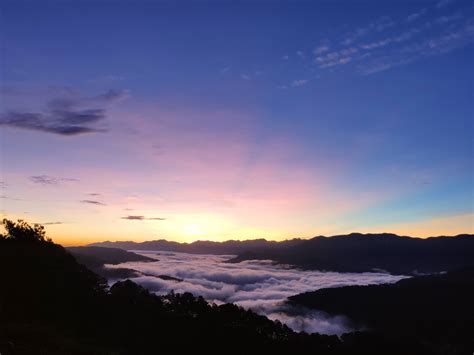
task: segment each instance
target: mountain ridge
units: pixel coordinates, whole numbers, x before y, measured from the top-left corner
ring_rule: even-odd
[[[236,255],[228,261],[236,263],[248,260],[272,260],[278,263],[291,265],[304,269],[308,269],[343,272],[368,272],[376,270],[383,270],[389,273],[411,275],[445,271],[470,265],[474,263],[474,234],[460,234],[456,236],[443,236],[424,238],[417,238],[389,233],[370,234],[352,233],[328,237],[319,236],[308,239],[292,239],[279,242],[261,239],[242,241],[231,240],[223,242],[199,241],[188,243],[169,242],[165,240],[152,241],[139,243],[133,242],[108,242],[94,243],[95,246],[122,248],[128,250],[149,250],[176,252],[184,252],[194,254],[207,254]]]
[[[455,235],[444,235],[425,237],[427,238],[402,235],[394,234],[396,233],[368,233],[353,232],[346,234],[340,234],[328,236],[320,235],[309,238],[297,238],[299,237],[279,241],[275,240],[269,240],[262,238],[240,240],[234,239],[230,239],[222,241],[202,240],[198,240],[191,242],[180,242],[164,239],[157,239],[139,242],[128,240],[121,241],[121,240],[114,241],[108,240],[99,242],[95,242],[84,245],[85,246],[99,246],[106,247],[113,246],[117,248],[128,250],[134,250],[125,248],[126,245],[135,245],[133,246],[142,245],[165,244],[185,246],[189,246],[199,244],[211,244],[220,245],[228,243],[233,243],[237,244],[242,243],[256,243],[256,242],[272,244],[282,244],[292,242],[300,242],[309,241],[320,238],[333,238],[357,236],[374,237],[372,236],[381,237],[386,236],[400,238],[406,238],[420,240],[426,240],[448,238],[456,238],[473,237],[474,234],[467,233],[463,233]],[[134,249],[137,250],[147,250],[145,249]]]

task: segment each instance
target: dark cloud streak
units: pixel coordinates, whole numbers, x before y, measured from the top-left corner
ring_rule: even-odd
[[[0,125],[29,130],[39,131],[67,136],[72,136],[86,133],[103,132],[107,130],[100,128],[96,128],[87,126],[88,123],[100,121],[105,118],[104,110],[85,110],[81,111],[71,112],[64,111],[60,112],[56,111],[50,112],[46,114],[41,113],[21,112],[11,111],[0,116]]]
[[[99,201],[93,200],[81,200],[80,202],[87,204],[99,205],[103,206],[107,205],[106,204]]]
[[[57,185],[63,182],[69,182],[78,181],[77,179],[71,178],[59,178],[47,175],[37,175],[35,176],[30,176],[29,178],[33,183],[45,185]]]
[[[0,126],[5,126],[22,129],[51,133],[64,136],[74,136],[82,134],[105,132],[109,130],[101,126],[96,126],[106,120],[106,106],[115,102],[119,102],[128,96],[128,92],[124,90],[110,90],[93,98],[67,97],[55,98],[46,103],[45,109],[40,112],[33,112],[14,110],[8,111],[0,115]]]
[[[162,221],[167,219],[166,218],[156,217],[148,217],[137,215],[127,215],[129,216],[121,217],[121,219],[130,220],[140,221],[149,220],[158,220]]]

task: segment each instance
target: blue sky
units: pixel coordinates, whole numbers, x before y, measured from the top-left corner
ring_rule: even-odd
[[[149,239],[157,237],[180,240],[266,237],[272,239],[361,231],[391,231],[422,236],[473,232],[473,111],[474,7],[471,1],[455,0],[426,1],[227,1],[223,2],[107,1],[4,1],[1,11],[2,47],[2,109],[0,114],[2,203],[3,215],[49,224],[52,235],[60,240],[80,242],[90,239]]]

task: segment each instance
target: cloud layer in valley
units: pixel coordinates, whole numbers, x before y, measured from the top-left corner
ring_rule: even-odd
[[[317,332],[325,334],[341,334],[352,329],[349,320],[342,316],[331,317],[321,312],[297,308],[284,303],[287,297],[300,293],[330,287],[339,287],[349,285],[364,285],[395,282],[404,277],[390,275],[382,273],[344,273],[297,270],[283,265],[276,265],[269,261],[260,261],[252,260],[236,264],[224,262],[231,256],[201,255],[194,255],[182,253],[160,252],[140,252],[147,256],[157,258],[156,262],[149,263],[133,262],[107,267],[113,268],[122,267],[130,268],[141,272],[142,276],[132,279],[156,294],[166,294],[173,290],[178,293],[190,292],[197,296],[202,296],[208,300],[217,304],[231,302],[264,315],[271,319],[281,321],[296,331]],[[161,279],[162,275],[170,276],[184,281]]]

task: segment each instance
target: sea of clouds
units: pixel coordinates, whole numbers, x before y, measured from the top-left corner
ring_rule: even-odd
[[[234,303],[268,317],[273,320],[278,320],[287,325],[295,331],[316,332],[324,334],[340,334],[354,330],[349,320],[343,316],[330,316],[322,312],[291,306],[285,303],[287,297],[304,292],[325,288],[353,285],[365,285],[395,282],[405,277],[391,275],[384,273],[344,273],[301,270],[284,265],[277,265],[270,261],[252,260],[236,263],[226,263],[233,255],[200,255],[172,252],[138,251],[138,253],[158,260],[154,262],[130,262],[117,265],[106,265],[110,268],[127,268],[139,271],[142,275],[131,280],[158,294],[166,294],[173,290],[178,293],[189,292],[197,296],[202,296],[209,301],[217,304],[226,303]],[[162,274],[184,280],[180,282],[159,278]]]

